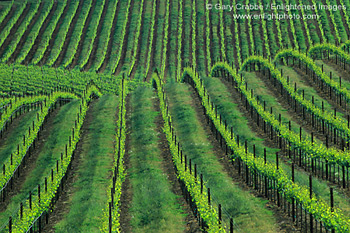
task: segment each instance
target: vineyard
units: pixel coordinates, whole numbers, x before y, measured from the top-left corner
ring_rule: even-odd
[[[350,0],[344,0],[96,0],[9,0],[0,2],[0,232],[263,232],[350,232]]]

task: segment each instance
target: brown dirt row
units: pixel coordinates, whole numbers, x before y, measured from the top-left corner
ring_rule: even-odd
[[[94,12],[97,2],[97,0],[92,0],[92,5],[89,12],[83,28],[81,36],[79,40],[78,46],[76,51],[74,55],[74,58],[72,62],[69,66],[69,69],[73,69],[77,64],[83,48],[84,40],[85,42],[85,37],[87,33],[87,30],[90,24],[93,12]]]
[[[225,155],[225,151],[221,147],[219,142],[215,138],[215,134],[211,131],[206,119],[204,110],[200,100],[194,89],[190,87],[191,91],[191,95],[193,100],[192,105],[195,110],[202,127],[207,133],[209,137],[208,138],[211,142],[214,151],[217,158],[220,162],[224,168],[226,173],[230,176],[235,184],[239,186],[242,190],[251,192],[255,197],[264,198],[264,196],[256,190],[252,190],[252,188],[247,185],[242,177],[236,172],[235,173],[235,168],[232,164],[232,162],[229,157]],[[274,216],[278,222],[279,232],[292,232],[297,230],[292,222],[290,217],[273,202],[271,201],[266,203],[266,208],[271,210],[274,214]],[[232,93],[232,99],[239,107],[241,111],[245,113],[244,115],[249,115],[249,113],[245,111],[243,104],[239,101],[240,97],[239,93]],[[254,132],[257,128],[255,126],[253,121],[249,120],[249,126]],[[260,138],[264,139],[265,143],[268,144],[266,139],[260,133],[259,136]]]
[[[128,19],[126,27],[125,35],[123,39],[123,44],[119,46],[122,51],[121,52],[121,56],[119,62],[119,63],[115,72],[114,71],[114,75],[115,75],[119,74],[124,63],[125,58],[126,54],[128,39],[130,31],[131,22],[131,17],[134,6],[135,6],[134,1],[135,0],[132,0],[130,6],[129,12]],[[138,6],[137,3],[136,6]]]
[[[30,9],[30,3],[27,3],[27,4],[21,15],[11,29],[9,34],[5,40],[0,48],[0,54],[1,56],[5,53],[6,49],[13,39],[18,28],[26,17]]]
[[[84,66],[84,71],[88,71],[91,67],[95,59],[98,46],[100,39],[104,39],[99,37],[102,30],[103,23],[106,15],[109,4],[109,0],[106,0],[104,7],[99,23],[96,34],[96,36],[93,43],[93,47],[87,63],[85,67]]]
[[[156,38],[158,38],[154,35],[156,35],[156,26],[158,23],[159,8],[160,0],[157,0],[156,3],[155,21],[155,28],[153,33],[154,33],[153,37],[152,46],[150,57],[150,68],[148,72],[148,74],[146,74],[146,79],[144,81],[146,82],[150,80],[153,72],[154,57],[154,53],[156,46]]]
[[[117,25],[117,16],[119,12],[120,8],[120,1],[118,1],[117,5],[116,10],[113,21],[110,34],[110,38],[108,44],[106,54],[104,58],[104,60],[101,66],[101,67],[98,72],[101,73],[103,73],[110,59],[111,52],[114,38],[115,30],[116,27],[113,25]]]
[[[53,46],[56,38],[57,38],[58,33],[60,29],[64,19],[68,11],[71,1],[72,0],[68,0],[63,12],[59,20],[58,21],[54,30],[49,41],[49,43],[40,62],[41,65],[44,65],[46,62]],[[27,62],[30,63],[31,61]]]
[[[29,64],[38,48],[43,35],[55,12],[57,8],[58,2],[54,2],[53,6],[50,12],[43,23],[39,31],[39,33],[34,42],[34,43],[22,64],[27,65]]]
[[[18,44],[17,45],[15,50],[12,55],[9,59],[7,63],[11,63],[15,62],[16,59],[22,49],[22,48],[26,41],[33,27],[37,21],[42,12],[45,1],[42,1],[40,4],[38,9],[35,14],[30,23],[27,27]]]
[[[66,36],[66,38],[63,45],[59,55],[53,66],[53,67],[57,68],[62,62],[66,54],[68,47],[71,38],[76,24],[80,14],[81,13],[84,1],[79,1],[78,9],[77,10],[72,20],[67,33]]]

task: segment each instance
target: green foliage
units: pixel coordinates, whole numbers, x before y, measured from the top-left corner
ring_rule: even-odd
[[[7,37],[8,37],[11,31],[11,30],[20,17],[23,12],[27,6],[28,2],[28,0],[24,1],[26,2],[21,3],[21,4],[18,9],[17,8],[14,15],[11,19],[7,24],[5,28],[2,31],[0,35],[0,46],[2,46],[2,45]]]
[[[199,180],[194,177],[194,175],[190,174],[188,168],[186,172],[184,165],[181,162],[180,156],[178,152],[177,144],[176,144],[172,133],[171,124],[172,120],[167,109],[166,96],[163,85],[162,80],[158,75],[154,74],[152,75],[153,81],[157,88],[158,97],[160,101],[160,106],[164,124],[163,130],[166,135],[170,149],[177,172],[178,178],[184,182],[187,189],[193,198],[198,208],[198,211],[201,217],[207,223],[208,227],[207,232],[226,232],[219,223],[217,214],[215,209],[208,205],[208,194],[204,191],[201,194],[201,185]],[[207,189],[204,184],[203,191]]]
[[[90,102],[92,94],[98,96],[102,95],[97,88],[93,85],[89,85],[83,95],[84,96],[81,100],[81,112],[77,118],[77,127],[74,127],[74,130],[72,134],[70,146],[67,147],[67,154],[62,159],[58,171],[54,175],[53,182],[48,182],[47,192],[42,192],[39,200],[38,196],[33,196],[32,201],[32,207],[30,210],[29,199],[23,204],[23,218],[14,218],[12,232],[22,232],[27,230],[36,218],[40,216],[43,212],[48,210],[50,204],[56,193],[62,179],[66,173],[69,165],[71,161],[73,153],[80,138],[80,133],[81,127],[84,121],[85,116],[88,109],[88,103]],[[49,106],[53,103],[59,98],[73,98],[74,95],[67,93],[55,93],[48,98],[48,104],[43,108],[43,112],[47,114]],[[43,116],[39,117],[41,122]],[[39,129],[40,124],[37,124]],[[46,177],[50,177],[49,175]]]
[[[30,10],[29,13],[24,21],[16,31],[16,34],[14,38],[6,49],[4,54],[2,55],[1,62],[7,62],[10,57],[12,56],[16,49],[21,39],[27,28],[31,22],[31,21],[34,17],[42,1],[42,0],[35,2],[34,9]]]
[[[231,136],[231,133],[220,120],[220,116],[216,114],[216,109],[206,91],[201,83],[199,76],[192,69],[186,68],[183,74],[183,78],[187,76],[193,80],[198,93],[202,100],[202,104],[205,108],[208,115],[213,122],[216,128],[223,136],[228,146],[234,151],[234,158],[239,157],[249,168],[262,175],[276,181],[279,192],[283,191],[288,199],[293,198],[300,203],[302,203],[305,209],[317,219],[323,221],[327,227],[341,231],[345,231],[350,229],[349,219],[344,216],[340,209],[335,209],[333,213],[331,209],[324,201],[318,199],[314,196],[310,199],[310,194],[307,188],[299,186],[291,181],[282,169],[277,169],[275,165],[270,163],[265,163],[263,157],[255,158],[253,154],[249,152],[247,154],[245,151],[244,145],[238,145],[234,135]],[[246,97],[248,102],[253,105],[256,110],[263,109],[260,105],[258,106],[256,99],[250,95],[246,89],[244,80],[240,81],[240,79],[232,68],[225,63],[220,63],[212,67],[212,72],[220,68],[224,69],[232,75],[237,82],[240,90]],[[268,116],[269,112],[264,114]]]
[[[129,81],[126,79],[122,79],[117,87],[119,95],[118,99],[119,105],[117,125],[116,143],[114,157],[114,164],[113,166],[117,173],[115,184],[113,184],[113,179],[110,179],[109,186],[107,190],[108,200],[105,204],[101,218],[101,226],[99,227],[101,232],[109,232],[109,203],[112,202],[112,199],[110,191],[115,186],[115,192],[113,202],[113,206],[116,208],[112,208],[112,232],[120,232],[120,214],[118,206],[120,201],[122,185],[125,179],[126,173],[124,163],[125,148],[126,132],[126,97],[128,93],[128,89]]]
[[[46,30],[43,35],[40,42],[41,47],[39,47],[35,54],[33,60],[30,62],[35,65],[39,63],[42,60],[43,56],[49,45],[49,42],[56,27],[58,22],[64,11],[64,8],[67,7],[67,0],[64,0],[62,4],[59,8],[58,11],[58,12],[53,18],[49,25],[47,26]]]
[[[25,43],[22,48],[20,53],[16,59],[16,63],[21,63],[23,62],[30,51],[35,42],[41,28],[47,17],[51,11],[53,7],[54,3],[54,1],[50,1],[48,7],[43,9],[44,13],[42,13],[41,12],[40,17],[31,30],[29,35],[26,39]]]

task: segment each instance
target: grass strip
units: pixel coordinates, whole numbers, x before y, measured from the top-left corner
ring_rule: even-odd
[[[80,158],[81,162],[75,172],[76,179],[72,185],[73,189],[65,209],[67,212],[62,220],[54,226],[56,232],[99,232],[99,226],[102,220],[96,217],[101,216],[103,208],[108,198],[107,188],[109,181],[109,177],[112,170],[114,149],[115,119],[115,113],[117,108],[118,102],[117,96],[111,95],[104,95],[90,107],[91,111],[90,115],[93,116],[91,123],[87,128],[85,140],[82,143],[82,149]]]
[[[132,218],[130,224],[134,232],[182,232],[184,229],[184,216],[183,211],[177,200],[178,197],[171,191],[171,186],[162,167],[161,149],[157,146],[159,140],[155,122],[156,118],[160,113],[155,111],[153,105],[154,94],[151,88],[141,88],[135,90],[131,100],[132,104],[133,114],[131,118],[131,126],[132,130],[131,137],[130,161],[131,167],[129,171],[133,195],[131,206],[129,211]]]

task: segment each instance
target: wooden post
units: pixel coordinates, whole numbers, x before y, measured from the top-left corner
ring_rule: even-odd
[[[29,204],[31,210],[32,208],[32,195],[30,190],[29,195]]]
[[[21,201],[20,206],[20,219],[24,218],[23,217],[23,204]]]
[[[40,204],[40,198],[41,200],[40,195],[40,184],[38,184],[38,201]]]
[[[201,195],[203,192],[203,174],[200,174],[200,178],[201,188]]]
[[[333,213],[334,209],[334,199],[333,192],[333,188],[330,188],[330,200],[331,204],[330,202],[331,206],[331,210]]]
[[[312,175],[309,175],[309,183],[310,195],[310,199],[312,199]]]
[[[208,204],[210,207],[211,203],[211,199],[210,192],[210,188],[208,188]]]
[[[9,233],[12,233],[12,218],[10,215],[9,220]]]
[[[109,233],[112,233],[112,211],[111,202],[109,202]]]
[[[47,177],[45,177],[45,192],[47,192]]]
[[[255,159],[256,157],[256,148],[254,143],[253,145],[253,153]]]
[[[197,164],[194,165],[195,178],[197,181]]]

